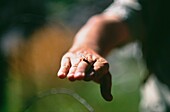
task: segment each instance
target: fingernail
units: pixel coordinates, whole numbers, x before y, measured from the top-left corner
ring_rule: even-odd
[[[108,101],[112,101],[113,97],[111,94],[109,96],[108,94],[106,98],[105,96],[105,100]]]
[[[68,77],[72,77],[74,75],[69,73],[67,76]]]
[[[111,95],[109,95],[108,100],[108,101],[112,101],[113,100],[113,96]]]
[[[83,74],[80,72],[78,72],[74,75],[76,78],[81,76]]]
[[[58,72],[58,77],[61,78],[65,78],[66,74],[63,72]]]
[[[73,74],[68,74],[67,77],[70,81],[74,81],[75,79],[73,76]]]
[[[78,80],[80,80],[84,79],[85,73],[79,72],[77,73],[76,73],[74,77]]]

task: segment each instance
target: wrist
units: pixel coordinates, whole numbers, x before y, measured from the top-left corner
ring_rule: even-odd
[[[98,46],[96,45],[84,42],[85,43],[73,43],[72,47],[68,50],[71,52],[75,52],[80,51],[81,52],[82,50],[82,52],[88,49],[90,49],[99,54],[100,54],[100,51]]]

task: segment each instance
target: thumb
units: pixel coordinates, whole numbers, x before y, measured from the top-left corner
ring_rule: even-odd
[[[107,101],[111,101],[113,98],[112,93],[111,95],[111,91],[112,81],[110,72],[109,72],[101,78],[100,83],[100,91],[103,98]]]

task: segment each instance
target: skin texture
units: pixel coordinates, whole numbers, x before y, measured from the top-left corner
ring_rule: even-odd
[[[89,81],[93,81],[99,84],[100,84],[100,89],[102,97],[107,101],[111,101],[113,98],[111,92],[111,88],[112,82],[111,75],[109,71],[109,65],[108,61],[104,58],[112,49],[120,46],[127,43],[127,42],[131,41],[128,30],[126,24],[122,22],[120,18],[113,15],[101,14],[100,15],[96,15],[90,18],[89,20],[80,30],[75,36],[73,44],[71,48],[64,55],[61,60],[61,64],[60,68],[58,72],[58,77],[62,79],[65,78],[69,78],[67,79],[71,81],[80,80]]]

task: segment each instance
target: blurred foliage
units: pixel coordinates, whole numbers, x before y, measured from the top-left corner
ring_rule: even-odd
[[[75,29],[77,30],[86,22],[89,17],[95,14],[102,12],[113,0],[80,0],[50,0],[46,6],[49,8],[47,8],[48,10],[51,18],[57,19],[65,23],[68,27],[72,27],[75,31]]]

